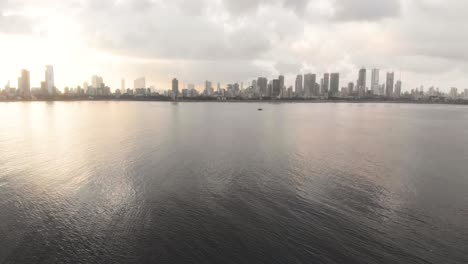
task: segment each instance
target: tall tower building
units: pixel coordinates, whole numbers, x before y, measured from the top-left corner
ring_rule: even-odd
[[[47,90],[48,94],[52,95],[53,94],[55,93],[55,89],[54,76],[53,66],[49,65],[46,66],[45,75],[45,83]]]
[[[285,77],[282,75],[280,75],[278,79],[279,81],[280,90],[284,90],[283,89],[285,85]]]
[[[359,72],[359,76],[357,84],[358,87],[366,87],[366,70],[365,68],[361,68]]]
[[[322,90],[322,94],[324,94],[325,95],[329,93],[330,87],[330,75],[329,73],[325,73],[323,79],[323,83],[321,89]]]
[[[313,93],[316,81],[316,75],[314,74],[309,73],[309,74],[304,75],[304,91],[305,95],[310,97],[311,95],[312,97]]]
[[[213,92],[212,83],[210,81],[206,81],[205,84],[205,95],[210,96],[214,93]]]
[[[280,94],[282,97],[283,93],[285,93],[285,77],[282,75],[280,75],[278,79],[279,80],[279,84]]]
[[[353,82],[349,82],[348,85],[348,94],[352,95],[355,91],[354,90],[354,84]]]
[[[339,86],[340,78],[339,73],[333,73],[331,74],[330,83],[330,94],[335,96],[338,95],[339,91]]]
[[[380,91],[379,90],[380,86],[379,81],[380,73],[379,69],[374,69],[372,70],[371,79],[371,88],[374,95],[380,95]]]
[[[135,80],[134,81],[134,89],[145,89],[146,87],[146,82],[145,77],[141,77]]]
[[[387,73],[386,80],[386,96],[389,97],[393,96],[394,90],[394,74],[393,72],[391,73]]]
[[[357,89],[359,93],[359,95],[365,95],[367,91],[366,84],[366,79],[367,77],[366,70],[367,69],[363,68],[359,70],[359,77],[357,83]]]
[[[21,77],[18,78],[18,86],[19,94],[22,96],[30,96],[30,72],[24,69],[21,72]]]
[[[268,79],[263,77],[259,77],[257,80],[257,84],[259,88],[260,94],[262,96],[267,96],[268,94]]]
[[[281,80],[279,79],[275,79],[273,80],[272,89],[272,97],[276,97],[280,95],[281,93]]]
[[[103,84],[103,78],[99,76],[95,75],[93,76],[92,77],[92,87],[96,89],[101,87]]]
[[[399,79],[396,83],[395,87],[394,96],[394,97],[399,98],[400,98],[401,94],[402,85],[402,81],[400,80]]]
[[[88,93],[89,86],[87,82],[84,82],[83,85],[83,89],[84,93]]]
[[[296,96],[300,97],[303,96],[303,75],[297,75],[295,83],[295,90]]]
[[[252,89],[255,94],[258,94],[258,91],[257,80],[253,80],[252,83]]]
[[[173,95],[175,98],[178,97],[179,93],[179,82],[175,77],[172,81],[172,91]]]
[[[121,83],[121,93],[124,94],[126,93],[126,88],[125,79],[122,78]]]

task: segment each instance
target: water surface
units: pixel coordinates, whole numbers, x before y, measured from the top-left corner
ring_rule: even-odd
[[[109,102],[0,103],[0,263],[350,263],[468,263],[468,106],[389,104],[306,104]]]

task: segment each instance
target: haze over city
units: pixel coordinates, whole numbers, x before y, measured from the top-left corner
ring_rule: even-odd
[[[197,84],[200,92],[206,80],[225,84],[237,82],[249,83],[260,75],[272,79],[281,74],[285,76],[286,86],[294,85],[297,74],[339,72],[342,85],[356,81],[356,74],[362,66],[368,69],[378,68],[383,72],[395,72],[397,77],[401,73],[405,91],[422,86],[435,86],[448,93],[453,86],[461,90],[468,88],[468,59],[466,49],[468,42],[468,32],[459,28],[468,23],[466,15],[467,1],[411,0],[391,1],[349,0],[275,0],[269,1],[251,0],[133,1],[99,1],[17,0],[0,2],[0,84],[2,88],[9,80],[14,87],[21,69],[29,69],[31,86],[38,87],[44,79],[44,65],[54,65],[55,85],[62,90],[64,86],[77,87],[94,75],[102,76],[111,88],[120,88],[121,79],[133,80],[145,75],[147,84],[162,90],[170,89],[172,77],[177,77],[185,84]]]

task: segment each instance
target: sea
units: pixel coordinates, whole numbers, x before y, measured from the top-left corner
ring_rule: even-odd
[[[428,263],[443,264],[468,263],[468,106],[377,103],[283,103],[151,102],[82,101],[78,102],[24,102],[0,103],[0,263],[346,263]]]

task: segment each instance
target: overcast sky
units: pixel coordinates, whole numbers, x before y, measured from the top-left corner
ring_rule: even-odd
[[[303,73],[341,72],[341,87],[350,81],[356,81],[358,68],[364,66],[370,70],[375,67],[381,69],[381,81],[384,82],[384,71],[395,71],[397,79],[401,72],[405,91],[420,85],[435,85],[446,91],[451,87],[468,88],[468,1],[462,0],[169,0],[0,0],[0,86],[4,86],[9,79],[15,88],[20,70],[25,68],[31,71],[31,85],[37,88],[44,77],[44,66],[50,64],[54,66],[57,88],[81,85],[95,74],[103,76],[105,82],[113,88],[120,88],[120,79],[125,77],[128,87],[132,87],[134,78],[146,76],[148,86],[154,84],[158,89],[169,88],[171,78],[178,77],[182,84],[191,83],[200,84],[207,80],[224,83],[233,82],[247,82],[259,76],[276,77],[279,73],[286,75],[286,84],[293,84],[295,74]]]

